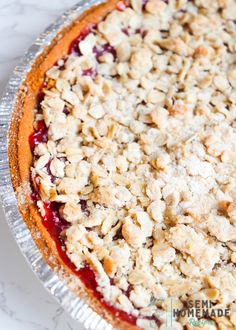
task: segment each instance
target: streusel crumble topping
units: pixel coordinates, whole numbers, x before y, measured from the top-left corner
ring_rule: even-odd
[[[236,81],[236,2],[232,0],[165,0],[131,0],[129,7],[121,6],[112,12],[96,26],[89,27],[74,44],[70,54],[49,70],[45,79],[44,98],[36,112],[35,128],[40,126],[48,136],[34,146],[33,181],[39,190],[40,199],[37,203],[41,213],[45,214],[43,202],[60,202],[60,216],[70,224],[62,233],[67,255],[78,269],[87,264],[94,270],[99,289],[105,300],[120,309],[139,317],[138,326],[144,329],[153,329],[148,318],[154,316],[163,322],[161,329],[165,329],[165,321],[168,299],[173,298],[178,308],[184,307],[189,300],[199,299],[212,300],[216,306],[230,309],[230,317],[215,318],[209,329],[236,329]],[[173,329],[178,330],[188,325],[188,317],[178,317],[173,323]]]

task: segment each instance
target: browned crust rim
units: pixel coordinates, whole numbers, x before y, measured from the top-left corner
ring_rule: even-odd
[[[71,24],[58,33],[52,41],[35,60],[30,71],[27,75],[19,90],[13,111],[8,136],[8,152],[11,178],[13,187],[16,194],[30,184],[30,169],[32,161],[32,156],[28,140],[29,136],[33,132],[34,110],[36,103],[37,95],[43,82],[45,73],[56,61],[66,55],[70,44],[79,34],[84,28],[90,24],[97,23],[104,18],[105,15],[115,8],[119,0],[110,0],[105,3],[92,8],[84,13]],[[24,194],[25,204],[18,203],[18,207],[23,219],[30,230],[33,238],[44,259],[55,272],[63,271],[63,276],[65,280],[71,277],[77,279],[68,266],[61,260],[54,242],[43,225],[42,220],[37,208],[32,202],[29,192]],[[88,298],[90,307],[99,314],[116,328],[122,330],[130,329],[131,330],[140,329],[116,317],[106,310],[102,305],[82,283],[74,289],[77,296],[81,298]]]

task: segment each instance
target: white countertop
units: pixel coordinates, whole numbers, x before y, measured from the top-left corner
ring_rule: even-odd
[[[0,208],[0,328],[3,330],[82,330],[83,328],[66,313],[54,300],[50,294],[46,291],[30,269],[23,257],[12,237],[6,223],[2,210]],[[14,67],[17,63],[19,59],[29,47],[34,39],[59,15],[68,8],[75,4],[78,0],[0,0],[0,34],[1,38],[0,57],[0,93],[1,93]]]

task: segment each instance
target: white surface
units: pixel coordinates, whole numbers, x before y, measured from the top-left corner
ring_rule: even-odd
[[[63,311],[46,290],[44,289],[30,269],[20,252],[10,233],[1,209],[0,210],[0,330],[82,330],[82,327]],[[75,4],[77,0],[0,0],[0,38],[1,42],[0,53],[0,94],[14,67],[35,38],[59,15],[65,10]]]

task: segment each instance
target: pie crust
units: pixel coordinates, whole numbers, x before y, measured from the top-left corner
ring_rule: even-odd
[[[167,311],[168,298],[176,297],[176,306],[182,309],[189,299],[206,299],[214,301],[215,305],[230,309],[230,318],[216,318],[209,328],[234,329],[236,325],[236,275],[235,267],[236,255],[236,170],[234,164],[236,157],[236,70],[235,25],[236,5],[233,0],[202,1],[172,0],[125,1],[109,0],[104,4],[91,8],[69,26],[62,30],[36,59],[19,91],[9,130],[9,158],[12,183],[18,199],[19,210],[45,260],[68,284],[79,297],[89,299],[89,305],[117,329],[137,329],[166,328],[153,311],[151,307]],[[87,102],[91,95],[83,89],[83,82],[74,93],[62,96],[66,84],[73,90],[74,85],[66,75],[67,57],[79,44],[81,55],[87,57],[86,53],[91,46],[86,38],[95,36],[97,41],[107,39],[108,57],[96,49],[99,74],[116,79],[113,92],[119,94],[119,84],[125,87],[130,99],[127,106],[132,107],[132,100],[138,110],[134,117],[126,122],[124,118],[116,118],[119,128],[118,148],[123,149],[118,156],[111,145],[114,131],[107,141],[97,128],[97,122],[107,114],[107,118],[112,115],[96,94],[91,92],[95,102]],[[74,116],[81,126],[79,134],[85,135],[82,146],[89,149],[93,143],[99,148],[110,151],[101,166],[89,154],[75,161],[66,156],[57,148],[47,157],[46,152],[31,150],[29,139],[37,129],[41,118],[50,126],[50,113],[46,115],[37,111],[42,88],[53,94],[56,89],[63,103],[72,105],[69,111],[79,110],[73,103],[73,96],[82,93],[83,107],[88,107],[85,118]],[[103,233],[95,213],[92,226],[77,217],[82,208],[78,201],[74,202],[72,194],[89,196],[85,207],[88,222],[91,211],[112,209],[118,220],[108,231],[116,227],[115,246],[106,241],[108,232]],[[99,292],[88,288],[78,277],[76,268],[86,270],[88,260],[98,270],[101,264],[102,269],[118,292],[114,299],[123,295],[123,303],[118,304],[106,297],[106,284],[100,283],[99,270],[96,279]],[[63,244],[59,247],[45,226],[45,202],[64,203],[58,212],[71,225],[63,231]],[[87,181],[78,192],[67,186],[77,183],[69,179],[67,185],[63,180],[74,176],[65,174],[65,166],[74,162],[78,167],[82,158],[87,165],[97,166]],[[56,180],[56,196],[48,196],[41,186],[40,170],[48,165]],[[134,36],[130,36],[129,26],[121,30],[130,41],[119,44],[120,34],[115,29],[111,31],[113,18],[115,25],[120,18],[115,13],[107,23],[106,18],[116,12],[123,12],[128,17]],[[64,137],[58,129],[47,133],[56,147]],[[189,329],[188,321],[183,316],[173,325],[178,329]],[[125,288],[115,282],[119,280],[119,263],[124,266]],[[52,79],[61,59],[66,59],[61,65],[65,77]],[[143,15],[145,9],[145,29],[136,27],[136,20]],[[111,90],[108,78],[104,86],[103,96]],[[114,61],[117,67],[111,75],[109,65]],[[117,98],[121,109],[125,109],[124,100]],[[83,70],[94,76],[93,67]],[[99,243],[106,240],[104,249],[99,250]],[[85,33],[85,37],[77,45],[78,37]],[[76,179],[82,180],[83,176],[77,173]],[[93,123],[92,127],[85,125],[89,120]],[[82,193],[83,187],[92,191]],[[78,252],[80,240],[83,250]],[[126,256],[129,262],[122,264]],[[162,306],[157,300],[162,297]],[[92,139],[88,136],[92,128]],[[69,261],[63,257],[63,253],[67,255]],[[138,314],[138,323],[134,325]]]

